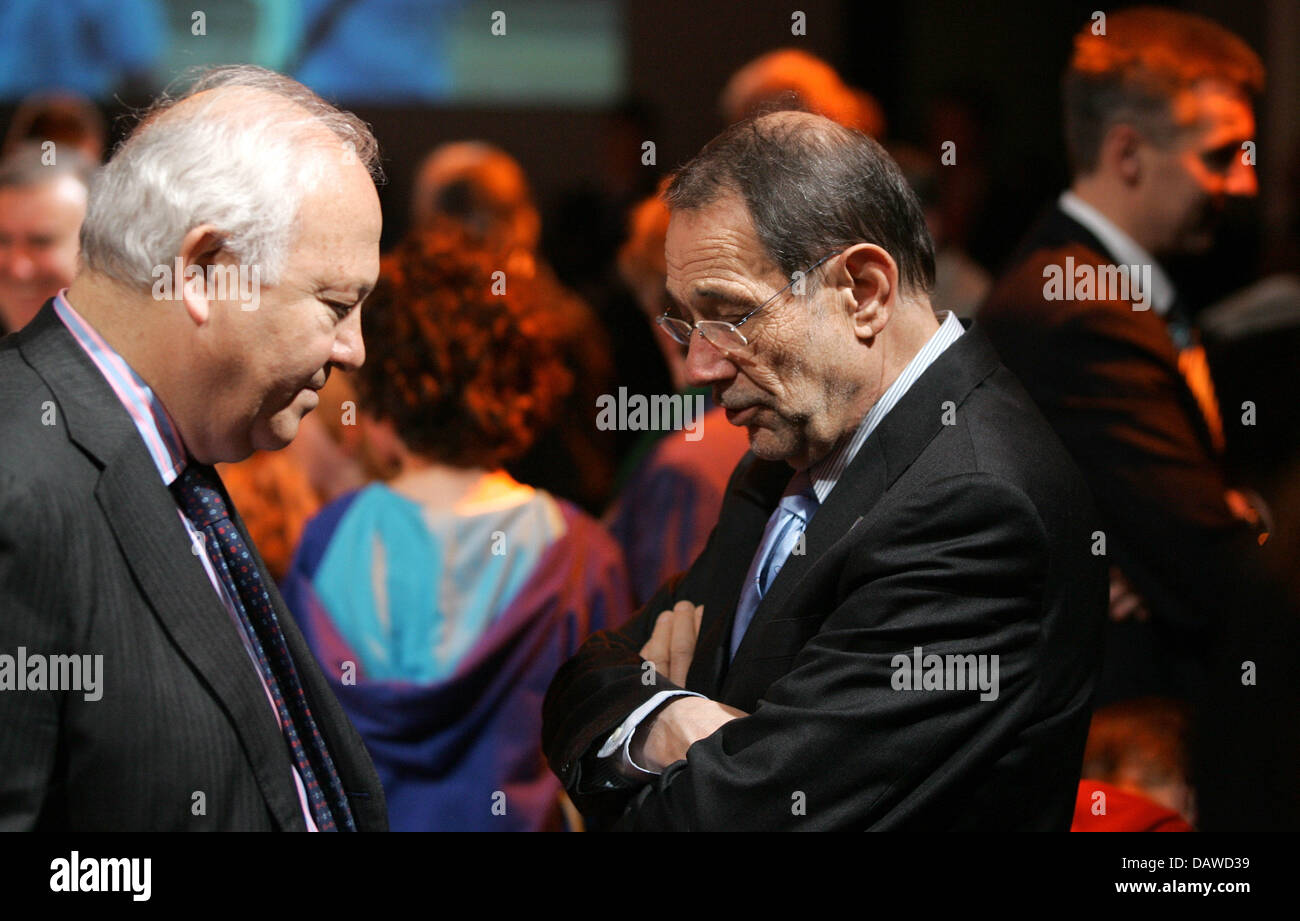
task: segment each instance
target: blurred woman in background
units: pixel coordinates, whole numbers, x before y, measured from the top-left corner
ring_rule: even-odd
[[[619,624],[631,611],[622,554],[594,520],[567,502],[514,480],[503,466],[526,451],[572,387],[536,285],[505,273],[503,253],[444,222],[417,231],[385,259],[379,283],[364,308],[363,329],[369,358],[355,378],[366,442],[397,475],[341,496],[307,524],[283,592],[349,715],[365,740],[384,786],[393,830],[530,830],[562,827],[559,783],[540,754],[541,701],[552,675],[592,631]]]

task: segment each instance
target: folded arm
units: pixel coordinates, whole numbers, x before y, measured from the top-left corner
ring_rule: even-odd
[[[885,517],[861,524],[871,529],[845,563],[840,600],[793,660],[789,672],[770,686],[753,714],[724,721],[651,782],[623,795],[618,826],[629,829],[817,829],[886,827],[921,818],[941,796],[1006,754],[1010,740],[1031,723],[1039,663],[1035,657],[1047,564],[1044,528],[1030,501],[1019,491],[987,476],[971,475],[929,484]],[[569,665],[562,692],[549,702],[565,726],[552,740],[571,751],[620,721],[638,660],[626,638],[596,639]],[[910,663],[915,647],[927,654],[984,656],[988,676],[996,655],[996,692],[990,697],[976,689],[905,690],[898,686],[904,658]]]

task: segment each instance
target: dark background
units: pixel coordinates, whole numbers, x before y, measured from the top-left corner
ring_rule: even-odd
[[[1074,32],[1090,22],[1097,0],[907,0],[893,3],[826,0],[727,2],[723,0],[626,0],[623,9],[626,102],[608,107],[419,105],[403,106],[351,105],[377,131],[389,180],[383,191],[386,248],[404,232],[411,175],[424,152],[446,140],[476,138],[496,143],[518,158],[530,177],[545,212],[577,186],[649,190],[660,174],[685,160],[722,127],[717,98],[729,74],[758,54],[783,46],[798,47],[827,59],[849,83],[875,94],[889,120],[888,141],[912,141],[928,151],[937,140],[926,128],[935,101],[956,96],[977,115],[977,150],[959,148],[959,157],[976,156],[987,168],[989,196],[980,222],[968,243],[972,254],[994,272],[1037,211],[1066,182],[1057,91]],[[1206,14],[1238,33],[1261,54],[1269,71],[1269,91],[1259,110],[1259,164],[1262,193],[1254,213],[1239,220],[1237,251],[1268,248],[1250,234],[1251,217],[1274,236],[1292,217],[1295,196],[1279,193],[1296,144],[1295,104],[1300,97],[1300,4],[1294,0],[1193,0],[1163,5]],[[116,142],[132,125],[131,107],[145,104],[156,87],[127,87],[104,106]],[[806,14],[806,36],[790,34],[794,8]],[[655,141],[656,165],[641,165],[641,142]],[[14,107],[0,106],[0,124],[7,125]]]

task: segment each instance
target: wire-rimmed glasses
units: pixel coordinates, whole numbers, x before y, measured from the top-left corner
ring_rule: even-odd
[[[698,320],[693,323],[681,318],[669,316],[666,310],[656,321],[678,343],[689,346],[690,336],[693,330],[697,330],[712,346],[726,352],[741,352],[749,346],[749,340],[738,328],[759,312],[782,296],[797,282],[805,279],[815,269],[838,253],[832,253],[820,259],[802,273],[796,273],[790,282],[771,297],[750,311],[734,323],[721,320]]]

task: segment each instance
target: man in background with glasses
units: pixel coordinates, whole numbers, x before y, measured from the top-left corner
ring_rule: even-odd
[[[681,170],[666,193],[672,214],[666,245],[670,307],[660,324],[686,347],[688,383],[710,387],[730,422],[748,430],[751,449],[732,475],[717,528],[689,571],[667,583],[627,627],[597,634],[557,673],[544,705],[543,743],[550,763],[593,826],[644,829],[1069,828],[1105,617],[1106,585],[1087,488],[1055,437],[979,332],[932,308],[933,249],[919,204],[892,160],[870,138],[807,112],[776,112],[730,127]]]

